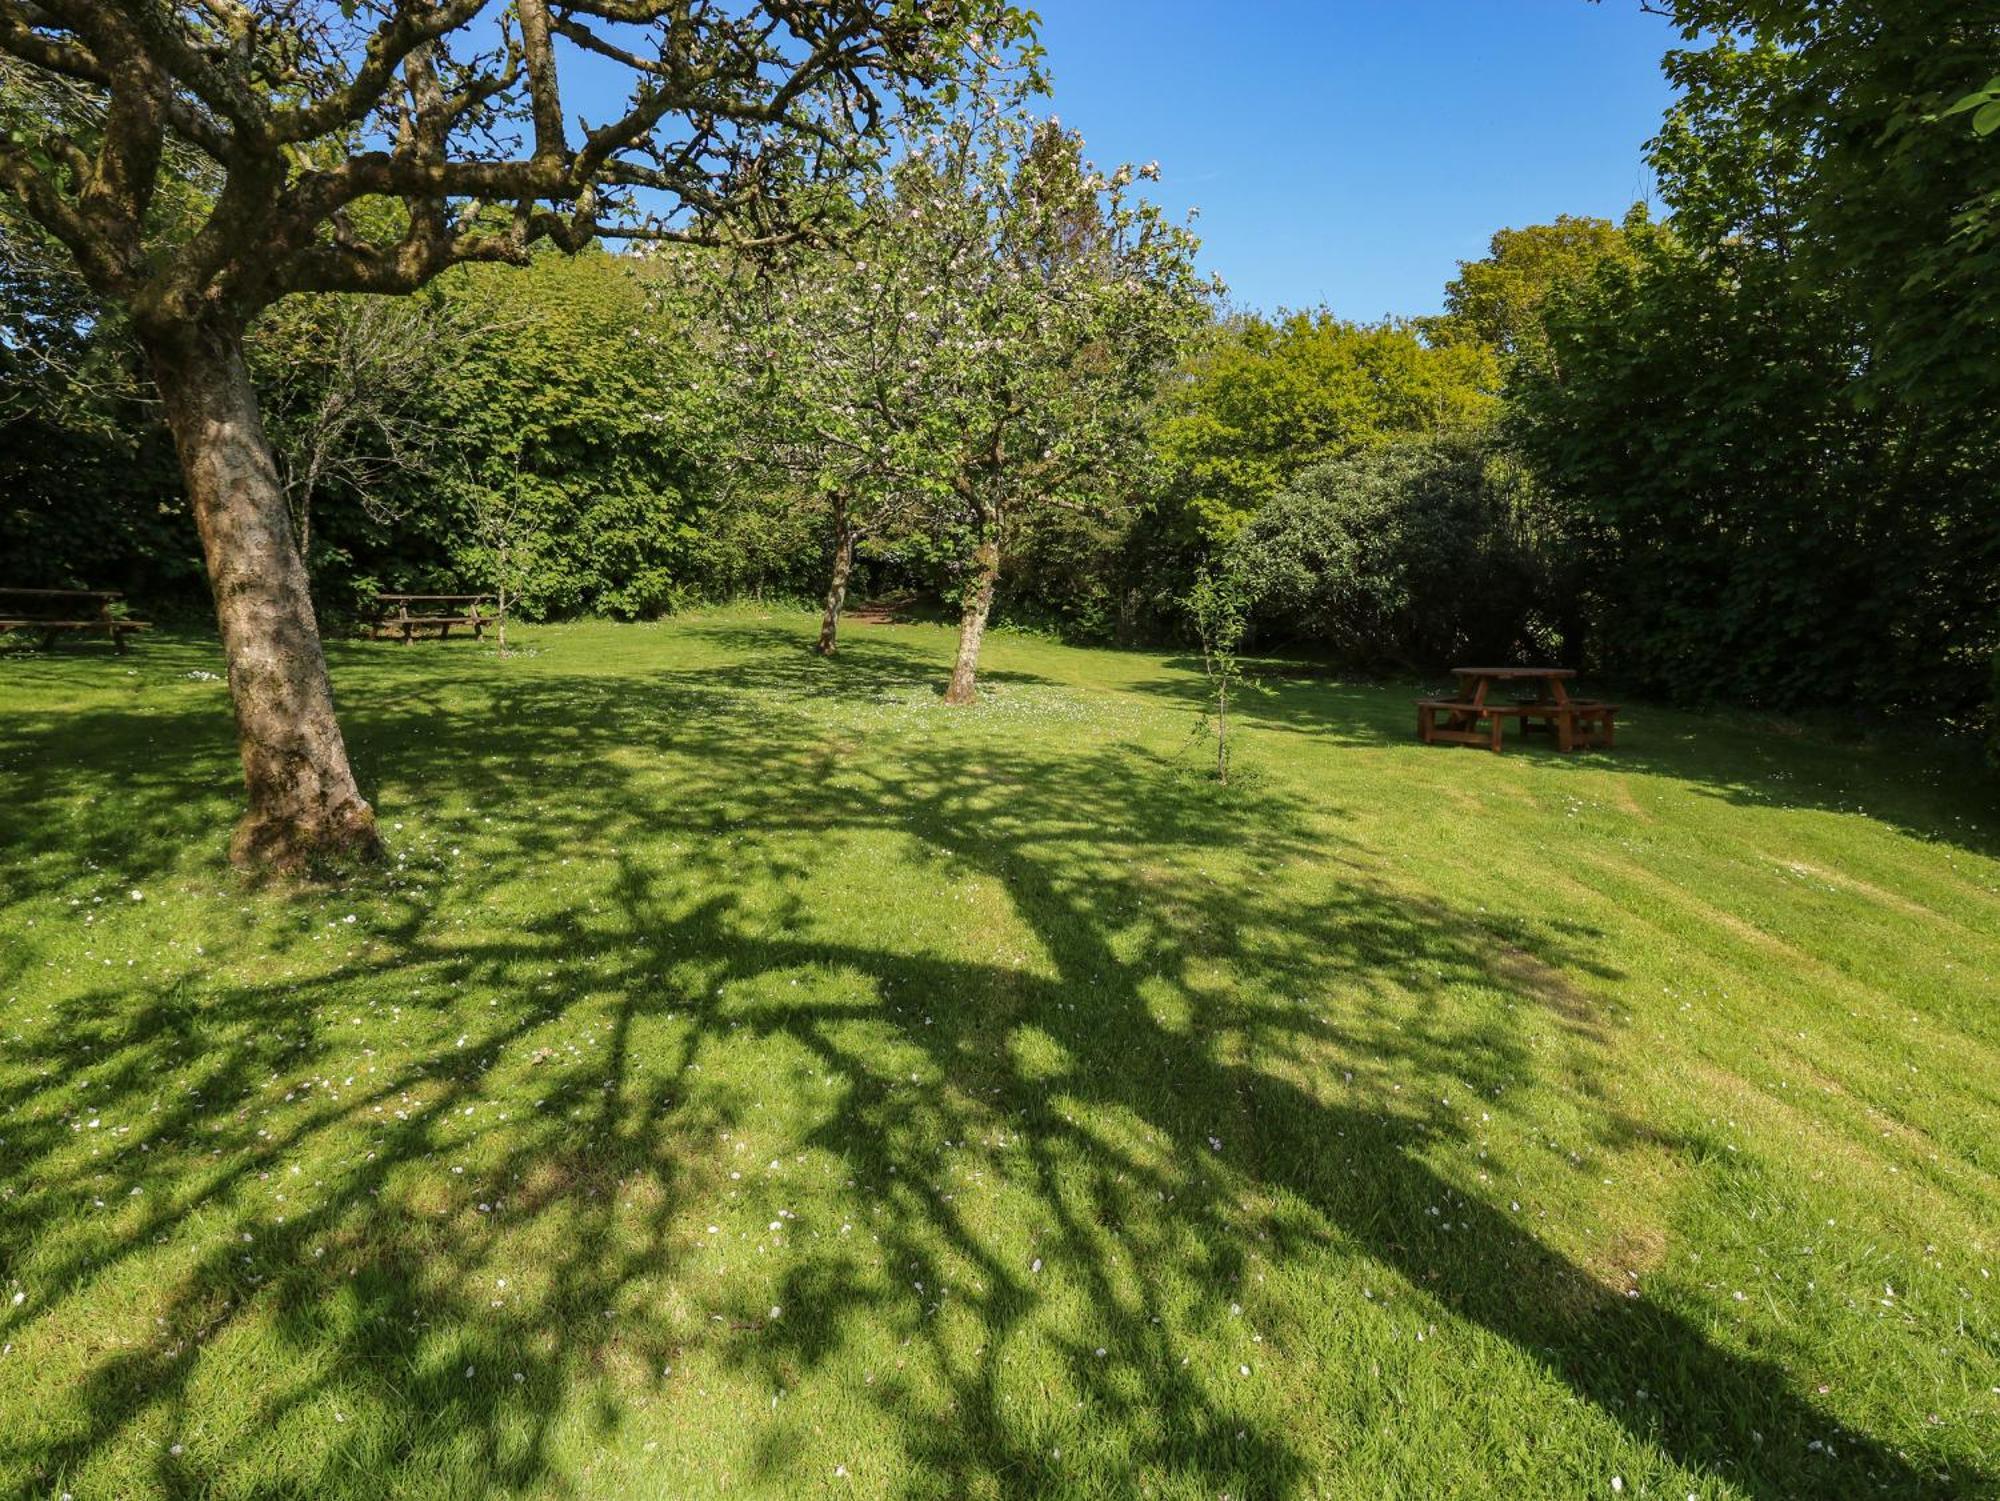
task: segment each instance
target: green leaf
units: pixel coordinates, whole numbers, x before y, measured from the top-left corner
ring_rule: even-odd
[[[1974,110],[2000,99],[2000,76],[1995,76],[1982,88],[1969,93],[1941,112],[1938,118],[1943,119]]]
[[[1984,137],[1991,134],[2000,127],[2000,98],[1987,103],[1974,115],[1972,124],[1975,134]]]

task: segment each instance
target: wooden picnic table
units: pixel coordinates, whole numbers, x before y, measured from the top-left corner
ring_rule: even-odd
[[[22,629],[41,633],[43,650],[50,648],[58,634],[67,631],[104,631],[120,654],[127,650],[126,636],[152,627],[149,622],[114,615],[114,605],[124,597],[120,591],[31,588],[0,588],[0,634]]]
[[[476,639],[482,639],[485,626],[498,620],[496,615],[482,614],[479,607],[494,600],[490,594],[433,594],[381,593],[376,596],[375,612],[370,622],[371,640],[399,634],[404,645],[410,644],[418,630],[436,629],[438,639],[444,639],[453,625],[471,626]],[[418,613],[412,613],[412,606],[418,606]]]
[[[1481,745],[1497,753],[1502,749],[1504,720],[1519,718],[1524,733],[1541,728],[1554,734],[1559,749],[1566,752],[1586,746],[1613,748],[1617,705],[1572,697],[1567,684],[1577,675],[1573,669],[1543,666],[1472,667],[1452,668],[1458,683],[1458,695],[1450,699],[1433,698],[1418,700],[1418,734],[1423,743],[1455,743]],[[1521,698],[1505,697],[1505,684],[1537,684],[1534,695]]]

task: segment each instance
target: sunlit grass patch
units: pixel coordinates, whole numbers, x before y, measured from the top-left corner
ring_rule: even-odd
[[[2000,1236],[2000,874],[1992,803],[1975,780],[1862,743],[1837,748],[1742,719],[1633,708],[1615,755],[1450,752],[1413,743],[1407,687],[1273,678],[1243,700],[1240,785],[1207,780],[1188,662],[996,636],[987,699],[967,713],[937,703],[951,642],[929,627],[854,627],[833,663],[812,658],[806,617],[736,609],[650,626],[532,629],[533,656],[353,643],[332,648],[347,734],[393,851],[383,869],[329,885],[245,887],[221,863],[237,791],[227,705],[201,641],[149,639],[125,661],[81,652],[0,658],[0,1421],[0,1489],[38,1495],[1577,1495],[1977,1495],[2000,1475],[1994,1276]]]

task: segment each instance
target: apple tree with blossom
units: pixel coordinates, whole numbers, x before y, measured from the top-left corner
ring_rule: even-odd
[[[903,135],[898,152],[842,206],[847,221],[837,243],[775,258],[757,278],[732,283],[723,345],[765,433],[765,454],[826,498],[832,557],[820,649],[831,652],[856,540],[885,528],[921,536],[949,561],[960,608],[959,644],[946,702],[973,702],[978,660],[1006,549],[1016,530],[1049,509],[1108,510],[1134,491],[1150,455],[1143,423],[1152,397],[1209,317],[1216,288],[1195,270],[1196,237],[1131,190],[1158,167],[1097,169],[1074,131],[1025,114],[1019,87],[987,89]]]

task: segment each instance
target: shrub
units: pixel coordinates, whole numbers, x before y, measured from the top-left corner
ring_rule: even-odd
[[[1230,551],[1230,562],[1245,579],[1254,603],[1253,620],[1262,633],[1307,641],[1354,665],[1429,669],[1473,657],[1500,658],[1548,646],[1535,643],[1547,569],[1531,543],[1523,511],[1531,498],[1514,469],[1482,438],[1448,436],[1405,441],[1308,470],[1250,519]]]

